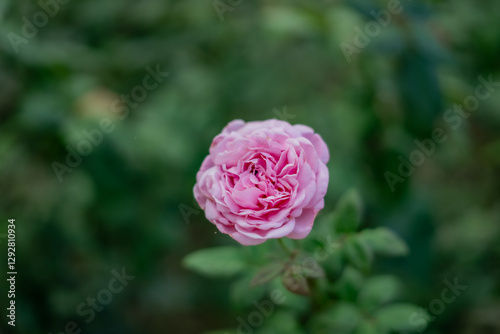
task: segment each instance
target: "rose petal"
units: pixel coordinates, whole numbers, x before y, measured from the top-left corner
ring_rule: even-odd
[[[244,228],[239,225],[235,225],[236,230],[242,234],[248,237],[258,239],[280,238],[286,236],[293,231],[295,224],[295,220],[289,220],[278,228],[266,230],[262,230],[254,228],[255,229],[249,230]]]
[[[236,190],[232,191],[232,197],[237,204],[245,208],[258,209],[259,197],[263,194],[263,191],[259,189],[254,187],[255,188],[248,188],[242,191]]]
[[[312,209],[305,209],[300,216],[295,218],[295,223],[293,232],[292,232],[286,236],[293,239],[302,239],[306,237],[310,232],[312,228],[316,215]]]
[[[241,244],[244,245],[248,246],[261,244],[267,240],[265,239],[257,239],[249,237],[239,232],[236,231],[230,234],[229,234],[232,238]]]

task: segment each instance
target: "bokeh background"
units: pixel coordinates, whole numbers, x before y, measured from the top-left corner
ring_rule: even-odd
[[[245,316],[253,306],[240,300],[252,300],[252,290],[234,286],[234,280],[209,279],[183,269],[181,259],[194,249],[237,244],[207,221],[192,198],[196,173],[214,137],[232,119],[256,120],[279,118],[313,127],[325,139],[331,151],[330,182],[324,214],[333,208],[340,195],[350,188],[357,188],[364,199],[364,227],[388,226],[409,242],[411,253],[402,259],[378,259],[374,272],[396,274],[405,282],[404,298],[425,308],[442,293],[445,279],[467,285],[468,289],[435,318],[425,333],[500,334],[500,139],[499,86],[455,129],[442,116],[456,103],[462,103],[480,84],[478,76],[500,82],[500,2],[494,0],[401,1],[402,10],[347,62],[339,44],[354,44],[355,30],[374,20],[371,10],[387,10],[388,2],[371,0],[263,1],[71,0],[50,9],[53,13],[44,24],[41,4],[28,0],[1,0],[0,5],[0,213],[0,269],[0,310],[7,307],[5,275],[7,218],[17,219],[17,320],[15,330],[8,325],[2,310],[1,333],[61,333],[68,322],[75,321],[83,333],[202,333],[222,328],[237,329],[237,316]],[[437,127],[448,135],[413,173],[391,191],[385,177],[387,171],[397,174],[401,156],[407,158],[417,147],[414,140],[426,140]],[[113,269],[122,270],[135,277],[88,325],[77,311],[78,305],[108,286]],[[65,165],[68,149],[76,149],[85,138],[82,132],[97,130],[102,119],[110,119],[112,130],[59,179],[54,170],[54,161]],[[128,113],[115,101],[123,94],[139,93],[148,68],[170,73],[140,103],[130,103]],[[36,15],[40,26],[36,32],[25,27]]]

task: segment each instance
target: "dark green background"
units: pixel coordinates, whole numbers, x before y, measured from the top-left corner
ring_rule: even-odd
[[[236,245],[232,239],[217,232],[193,202],[192,190],[196,173],[213,139],[230,120],[240,118],[248,121],[275,118],[286,108],[289,122],[309,125],[321,134],[331,150],[330,179],[325,212],[330,211],[343,191],[355,186],[365,202],[364,223],[366,227],[387,226],[399,233],[410,245],[411,255],[397,260],[377,259],[375,272],[397,274],[405,283],[405,300],[427,307],[445,288],[443,281],[456,278],[469,288],[433,321],[426,333],[500,334],[500,199],[500,92],[495,92],[455,130],[443,118],[444,112],[476,91],[479,76],[500,80],[500,3],[496,0],[401,1],[404,9],[348,63],[339,46],[342,42],[353,44],[354,29],[373,19],[369,11],[387,9],[387,2],[370,0],[348,1],[242,1],[220,19],[211,1],[121,0],[70,0],[16,53],[9,40],[9,33],[21,34],[24,16],[30,20],[41,8],[34,0],[1,0],[0,9],[0,224],[5,234],[8,217],[17,219],[17,325],[13,332],[1,311],[0,333],[62,333],[68,320],[77,322],[85,333],[195,333],[237,326],[236,319],[253,309],[235,302],[229,280],[207,279],[183,269],[179,260],[193,250],[216,245]],[[414,141],[427,139],[435,127],[444,129],[448,138],[392,193],[383,174],[387,171],[397,173],[400,155],[407,158],[417,147]],[[111,119],[115,128],[60,183],[52,167],[54,160],[64,164],[68,146],[76,148],[82,139],[81,131],[96,129],[103,118]],[[125,268],[135,279],[88,325],[76,311],[77,305],[107,286],[113,269]],[[142,83],[148,65],[171,74],[122,120],[111,108],[114,100]],[[6,310],[6,235],[0,238],[0,309]],[[186,222],[179,208],[191,214]]]

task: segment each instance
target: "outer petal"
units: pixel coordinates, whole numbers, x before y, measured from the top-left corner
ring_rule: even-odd
[[[193,189],[194,196],[196,200],[200,207],[204,210],[205,208],[206,197],[200,190],[198,184],[195,184],[194,188]]]
[[[291,233],[286,236],[293,239],[302,239],[306,237],[310,232],[312,228],[316,215],[312,209],[304,209],[301,216],[295,218],[295,224],[294,229]]]
[[[316,203],[324,198],[327,192],[329,181],[329,171],[325,164],[320,164],[318,175],[316,177],[316,185],[317,183],[316,193],[309,203],[309,206],[314,206]]]
[[[249,246],[252,245],[257,245],[262,243],[266,241],[266,239],[255,239],[247,236],[239,232],[235,232],[229,235],[238,242],[243,245]]]
[[[314,146],[321,161],[325,164],[328,162],[330,157],[328,147],[319,134],[306,134],[305,136],[313,145]]]
[[[242,234],[251,238],[260,239],[280,238],[286,236],[293,231],[295,224],[295,220],[289,220],[278,228],[266,230],[254,229],[251,231],[242,227],[239,225],[235,225],[236,230]]]
[[[217,219],[220,215],[219,211],[218,211],[216,206],[211,200],[207,200],[205,206],[205,215],[208,220],[212,222],[216,221]]]
[[[223,130],[222,132],[225,133],[230,133],[234,131],[238,131],[239,130],[245,126],[245,122],[243,120],[239,119],[238,119],[230,122],[229,122]]]

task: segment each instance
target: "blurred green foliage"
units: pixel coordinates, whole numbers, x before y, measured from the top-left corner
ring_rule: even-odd
[[[389,334],[394,331],[422,332],[427,326],[431,316],[423,309],[411,303],[390,303],[398,300],[402,284],[395,276],[386,275],[370,276],[373,263],[374,253],[396,256],[406,255],[407,251],[406,243],[395,234],[384,228],[368,229],[358,232],[356,228],[361,222],[361,203],[359,194],[353,189],[342,196],[334,212],[316,224],[322,226],[301,242],[294,239],[294,247],[287,246],[286,238],[280,239],[274,246],[281,245],[281,250],[270,250],[271,242],[253,247],[255,251],[249,252],[247,247],[214,247],[198,250],[186,256],[183,261],[185,267],[208,277],[225,277],[237,275],[242,276],[243,287],[251,297],[247,299],[262,297],[247,289],[262,285],[269,290],[266,294],[271,298],[260,301],[255,299],[252,304],[256,309],[248,315],[247,320],[239,318],[238,333],[249,333],[256,330],[258,334],[267,333],[269,322],[264,325],[264,319],[271,317],[271,325],[277,323],[277,328],[270,331],[277,333],[291,331],[297,333],[309,332],[318,334],[334,332],[338,334],[364,333]],[[303,328],[285,329],[292,321],[282,319],[274,313],[279,306],[284,319],[298,319]],[[299,304],[285,305],[290,292],[302,296],[308,296]],[[262,267],[255,273],[255,264],[265,263],[267,258],[269,263]],[[325,242],[317,244],[323,235]],[[241,283],[237,282],[233,286],[240,287]],[[242,298],[239,293],[235,299]],[[280,280],[284,286],[279,285]]]
[[[1,0],[0,5],[0,215],[5,230],[0,232],[0,268],[6,268],[6,219],[17,219],[17,312],[16,333],[62,333],[68,321],[76,321],[84,333],[198,333],[225,328],[236,333],[239,317],[246,318],[254,309],[253,301],[268,297],[260,287],[248,288],[250,281],[242,278],[219,280],[202,277],[183,268],[180,259],[196,249],[215,246],[237,246],[232,239],[217,232],[193,201],[192,191],[196,173],[214,137],[232,119],[254,120],[281,117],[290,122],[309,125],[325,139],[330,149],[330,182],[325,209],[314,228],[321,232],[321,220],[331,212],[343,192],[353,187],[359,189],[363,202],[363,228],[389,227],[409,243],[409,256],[376,260],[373,272],[398,277],[403,283],[400,299],[428,308],[446,286],[443,282],[457,278],[469,288],[432,321],[426,333],[500,333],[500,246],[500,137],[500,93],[496,90],[469,115],[451,123],[442,118],[454,104],[462,104],[480,85],[479,76],[500,80],[500,2],[493,0],[400,1],[404,9],[348,63],[339,45],[343,42],[354,44],[356,26],[362,29],[374,18],[370,11],[387,9],[388,2],[375,0],[273,1],[233,1],[221,20],[211,1],[124,0],[104,1],[93,0],[67,1],[29,38],[23,36],[23,28],[42,10],[37,0]],[[87,324],[77,311],[78,305],[108,286],[112,270],[124,268],[136,278]],[[398,173],[401,155],[406,160],[435,129],[443,128],[448,138],[391,192],[385,172]],[[76,151],[87,133],[100,128],[103,119],[110,119],[114,128],[59,182],[52,163],[66,164],[68,148]],[[260,329],[262,333],[302,333],[302,322],[284,311],[304,304],[303,297],[291,295]],[[148,67],[171,73],[138,104],[121,102],[119,113],[114,101],[142,86]],[[337,284],[348,284],[355,297],[360,277],[350,271]],[[7,307],[5,269],[0,269],[0,308]],[[28,41],[12,47],[13,33]],[[3,315],[0,332],[12,333]],[[368,306],[377,297],[364,292]],[[267,251],[261,247],[248,247],[247,252]],[[351,312],[348,307],[334,311],[341,315]],[[327,263],[335,270],[335,258]]]

